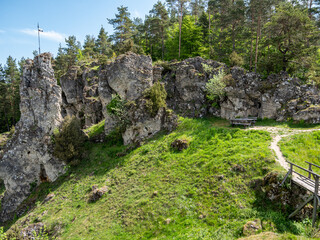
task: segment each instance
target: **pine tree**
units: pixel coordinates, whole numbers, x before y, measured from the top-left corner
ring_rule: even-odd
[[[186,3],[190,2],[190,0],[167,0],[167,3],[171,5],[173,8],[174,6],[178,9],[177,10],[179,17],[179,58],[180,60],[181,52],[181,44],[182,26],[183,16],[184,14]]]
[[[19,108],[20,98],[19,90],[20,80],[20,73],[15,60],[10,55],[7,59],[6,65],[4,67],[4,75],[5,81],[7,85],[7,93],[9,101],[8,100],[10,108],[8,112],[8,116],[10,123],[10,125],[15,125],[18,121],[20,117],[20,112]]]
[[[150,10],[150,28],[154,35],[155,42],[161,42],[161,59],[163,60],[164,58],[165,44],[164,44],[166,32],[166,28],[168,27],[169,23],[169,17],[168,12],[163,4],[159,1],[154,5],[152,10]]]
[[[282,70],[286,71],[288,70],[293,71],[300,67],[303,63],[303,59],[310,56],[316,52],[316,45],[319,38],[319,32],[314,23],[309,17],[308,11],[292,5],[291,3],[284,3],[277,6],[276,12],[266,26],[266,28],[269,34],[268,41],[277,50],[281,57],[282,61]],[[292,69],[288,69],[290,63]]]
[[[75,36],[70,36],[66,39],[65,40],[66,44],[66,48],[63,49],[67,63],[68,68],[76,64],[77,62],[77,56],[79,53],[80,48],[81,50],[81,45],[79,41],[77,41]]]
[[[111,44],[108,38],[107,34],[104,29],[103,26],[101,26],[97,40],[95,42],[95,50],[98,54],[108,56],[106,57],[111,57],[113,53],[113,52],[111,48]]]
[[[117,44],[126,42],[127,40],[131,39],[131,38],[133,34],[133,29],[132,31],[133,25],[132,21],[130,18],[130,14],[128,11],[128,7],[127,7],[122,6],[117,8],[119,14],[115,14],[115,18],[113,19],[107,19],[109,24],[113,25],[114,30],[114,34],[112,37],[113,41]]]
[[[83,53],[85,57],[94,58],[95,54],[95,41],[96,41],[94,36],[86,35],[85,38],[83,46]]]

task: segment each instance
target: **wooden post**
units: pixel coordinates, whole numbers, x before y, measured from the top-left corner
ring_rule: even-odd
[[[315,186],[314,197],[313,212],[312,227],[315,227],[316,220],[317,214],[317,210],[318,200],[317,200],[319,185],[319,177],[316,175],[314,175],[315,181]]]
[[[294,164],[290,163],[290,174],[291,172],[290,184],[292,187],[292,180],[293,176],[292,178],[293,174],[293,165]]]
[[[309,166],[309,171],[311,171],[312,171],[312,165],[309,163],[308,162]],[[310,180],[311,178],[311,173],[309,172],[308,177]]]

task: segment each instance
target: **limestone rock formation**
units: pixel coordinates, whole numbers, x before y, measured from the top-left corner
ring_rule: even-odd
[[[222,64],[211,60],[205,60],[199,56],[195,58],[190,58],[178,63],[172,63],[163,70],[163,80],[166,85],[168,96],[167,100],[168,106],[176,112],[184,116],[193,117],[203,117],[209,114],[209,112],[214,115],[219,116],[220,114],[219,110],[212,107],[208,102],[206,98],[206,84],[210,78],[218,72],[218,68],[223,66]],[[207,66],[208,70],[204,68]]]
[[[83,127],[88,127],[99,122],[103,119],[102,106],[101,102],[99,98],[98,85],[99,70],[99,65],[93,62],[90,66],[75,66],[71,67],[65,75],[61,77],[60,81],[62,90],[62,101],[63,99],[62,112],[64,118],[66,115],[73,116],[77,116],[81,121]]]
[[[173,129],[176,124],[176,117],[161,107],[155,116],[150,115],[147,110],[143,94],[145,90],[151,87],[154,82],[154,75],[151,57],[135,54],[130,52],[120,56],[112,63],[106,66],[100,73],[99,89],[100,97],[104,109],[112,101],[112,95],[118,95],[124,100],[135,103],[128,111],[127,115],[131,125],[127,126],[123,134],[124,144],[138,143],[160,131]],[[105,133],[108,134],[118,125],[117,121],[104,110],[105,120]],[[159,70],[157,76],[159,79]]]
[[[228,119],[236,117],[257,116],[255,117],[274,119],[278,121],[284,121],[291,119],[298,121],[304,120],[305,122],[314,123],[320,123],[320,91],[315,86],[311,85],[303,84],[300,80],[291,78],[285,73],[271,75],[265,80],[255,73],[246,73],[242,68],[232,68],[231,72],[235,85],[226,87],[226,99],[221,104],[221,117]]]
[[[43,53],[34,59],[34,61],[28,59],[23,71],[23,77],[20,88],[21,104],[20,102],[21,119],[16,126],[16,130],[12,138],[7,145],[0,163],[0,177],[4,182],[6,189],[1,205],[0,221],[5,221],[11,218],[13,213],[22,202],[30,193],[33,187],[43,182],[56,180],[64,171],[64,163],[52,156],[50,152],[51,136],[53,132],[60,124],[62,120],[61,111],[61,90],[54,78],[54,73],[51,64],[51,55],[48,53]]]

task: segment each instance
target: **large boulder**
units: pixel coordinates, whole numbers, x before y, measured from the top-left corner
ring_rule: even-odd
[[[6,189],[4,196],[1,203],[0,221],[3,222],[10,219],[17,208],[27,197],[30,193],[33,187],[45,181],[55,181],[64,171],[64,163],[50,154],[51,136],[54,130],[59,127],[62,120],[61,111],[61,89],[57,84],[51,64],[51,55],[48,53],[44,53],[31,60],[27,60],[23,70],[23,76],[20,89],[21,104],[20,102],[21,119],[16,126],[16,130],[12,138],[7,145],[0,163],[0,177],[4,182]]]

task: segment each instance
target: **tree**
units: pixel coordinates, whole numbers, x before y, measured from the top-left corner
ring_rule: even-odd
[[[86,35],[85,38],[83,48],[83,53],[86,57],[93,58],[95,55],[95,41],[96,41],[94,36]]]
[[[194,18],[190,16],[185,16],[182,26],[182,40],[180,58],[185,59],[190,57],[203,56],[202,45],[203,36],[201,27],[195,24],[194,23]],[[167,57],[169,61],[170,60],[179,57],[176,50],[179,45],[180,28],[178,24],[176,24],[169,33],[169,38],[166,44],[168,51]]]
[[[130,14],[128,11],[128,7],[126,7],[122,6],[117,8],[119,14],[115,14],[115,18],[113,19],[107,19],[108,23],[112,25],[114,29],[114,33],[112,37],[113,41],[117,44],[122,43],[128,40],[132,37],[133,33],[133,24],[131,19],[130,18]]]
[[[204,3],[205,4],[204,0],[191,0],[190,5],[192,17],[193,15],[195,19],[195,22],[197,22],[199,17],[200,17],[203,12],[204,12],[205,7]]]
[[[180,60],[181,52],[181,43],[182,25],[183,15],[185,8],[186,3],[187,3],[191,0],[167,0],[167,3],[171,4],[171,5],[176,7],[178,9],[177,11],[179,14],[179,58]]]
[[[67,67],[69,68],[77,63],[77,56],[79,53],[80,48],[81,50],[81,45],[79,41],[77,41],[75,36],[69,36],[69,37],[65,39],[66,44],[66,48],[63,48],[63,52],[64,52],[66,56],[65,56],[67,63]]]
[[[269,42],[278,52],[282,57],[282,69],[286,71],[290,62],[295,67],[301,65],[301,59],[315,52],[315,45],[318,39],[319,32],[316,27],[313,21],[309,19],[308,10],[302,10],[298,7],[294,6],[290,3],[283,3],[276,9],[276,13],[272,16],[271,20],[266,24],[266,29],[269,34]]]
[[[8,118],[10,125],[10,126],[15,125],[18,121],[20,117],[20,112],[19,108],[20,100],[19,88],[20,82],[20,73],[15,60],[10,55],[7,59],[6,65],[4,67],[4,80],[7,86],[7,90],[6,91],[8,98],[9,109],[8,112]]]
[[[111,48],[111,44],[108,38],[107,32],[105,32],[105,29],[101,26],[98,37],[95,43],[95,49],[98,54],[102,55],[106,55],[107,57],[111,57],[113,53],[112,49]]]
[[[150,28],[154,34],[154,38],[155,38],[157,42],[160,38],[161,40],[161,58],[163,61],[164,57],[164,47],[165,47],[164,43],[165,39],[166,29],[168,27],[169,21],[169,17],[168,12],[163,4],[159,1],[153,6],[153,9],[149,11],[151,15],[150,18]]]
[[[8,100],[9,100],[7,91],[8,89],[7,83],[6,83],[5,79],[5,75],[4,70],[1,64],[0,65],[0,133],[5,131],[9,131],[10,129],[10,122],[8,114],[10,110],[9,108],[10,104]]]

